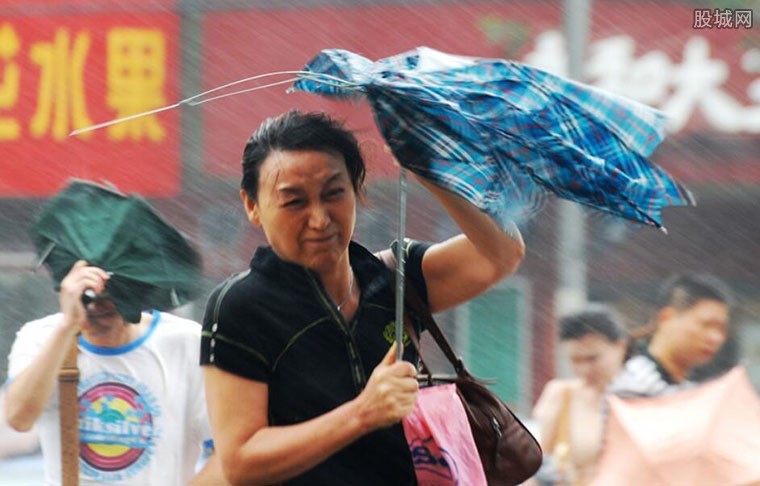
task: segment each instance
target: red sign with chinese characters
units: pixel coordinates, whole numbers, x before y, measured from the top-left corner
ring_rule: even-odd
[[[44,197],[59,191],[71,177],[110,182],[123,191],[156,197],[175,195],[180,189],[179,112],[175,110],[143,117],[73,137],[68,135],[72,130],[145,111],[176,102],[178,81],[178,22],[176,14],[143,12],[135,14],[44,16],[0,18],[0,197]]]

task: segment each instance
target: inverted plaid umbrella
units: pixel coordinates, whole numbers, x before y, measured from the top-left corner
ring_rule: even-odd
[[[504,60],[465,58],[422,47],[375,62],[349,51],[337,49],[324,50],[308,63],[303,71],[284,71],[257,75],[220,86],[165,107],[77,130],[76,134],[184,105],[196,106],[208,101],[291,82],[287,80],[224,94],[216,94],[233,86],[270,76],[288,74],[298,75],[292,88],[335,98],[366,98],[371,105],[377,124],[400,165],[458,194],[494,218],[506,228],[512,219],[520,220],[533,214],[548,193],[633,221],[662,228],[661,213],[662,207],[695,204],[689,192],[667,173],[646,159],[664,138],[665,117],[647,106],[517,63]],[[396,336],[402,335],[403,252],[398,250]],[[400,175],[399,208],[399,240],[403,239],[405,224],[404,170]]]
[[[175,307],[196,297],[199,287],[201,258],[177,229],[167,223],[144,199],[133,195],[127,196],[107,187],[84,181],[74,180],[61,192],[52,198],[41,210],[30,232],[42,262],[49,267],[57,288],[76,261],[82,259],[111,273],[106,289],[107,295],[113,299],[120,314],[129,322],[138,322],[141,310],[148,309],[164,310]]]
[[[548,193],[630,220],[662,228],[661,213],[662,207],[694,204],[691,194],[663,170],[645,159],[664,138],[665,117],[658,111],[643,105],[516,62],[494,59],[478,59],[455,56],[424,47],[374,62],[354,53],[337,49],[324,50],[309,62],[293,88],[336,98],[366,98],[371,106],[378,126],[394,155],[403,167],[460,195],[504,225],[510,220],[530,216]]]

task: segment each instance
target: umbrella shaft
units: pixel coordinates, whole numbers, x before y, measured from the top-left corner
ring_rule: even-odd
[[[397,348],[397,359],[401,360],[403,355],[404,311],[405,256],[404,245],[406,218],[407,190],[406,171],[404,168],[400,168],[398,192],[398,230],[396,250],[396,292],[395,325],[395,332]]]

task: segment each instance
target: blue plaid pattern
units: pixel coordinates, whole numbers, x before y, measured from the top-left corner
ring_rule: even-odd
[[[533,216],[548,193],[630,220],[662,228],[661,213],[662,207],[695,204],[689,192],[663,170],[646,159],[665,137],[665,116],[648,106],[515,62],[505,60],[464,58],[423,47],[375,62],[345,50],[327,49],[310,61],[293,88],[326,96],[348,98],[367,97],[380,130],[400,165],[460,195],[503,224]]]

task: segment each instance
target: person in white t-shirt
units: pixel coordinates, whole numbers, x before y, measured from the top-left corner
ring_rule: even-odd
[[[206,410],[202,376],[199,364],[200,324],[165,312],[143,312],[138,323],[127,323],[105,291],[109,273],[80,260],[72,268],[60,285],[60,312],[25,324],[19,331],[9,356],[9,379],[7,384],[5,410],[7,421],[17,431],[27,430],[37,423],[44,460],[46,485],[61,484],[61,456],[57,376],[73,338],[78,340],[80,465],[80,484],[159,485],[164,486],[193,484],[216,485],[225,483],[216,455],[212,454],[202,469],[196,474],[196,465],[204,448],[213,448]],[[81,297],[86,288],[101,296],[85,306]]]

